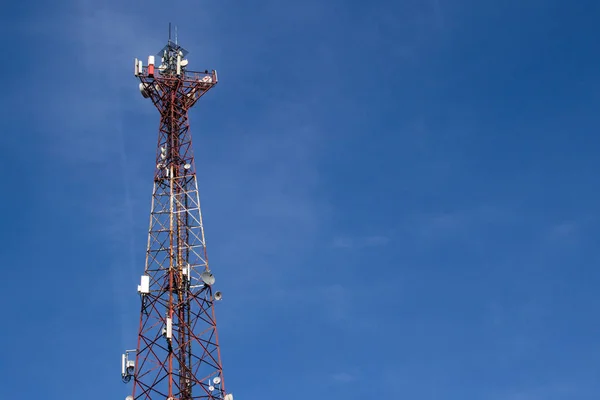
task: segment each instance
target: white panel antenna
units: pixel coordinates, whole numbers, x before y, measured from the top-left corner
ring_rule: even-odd
[[[141,278],[141,283],[142,284],[138,285],[138,292],[141,294],[146,294],[150,293],[149,287],[149,283],[150,277],[147,275],[142,275]]]
[[[166,330],[165,335],[167,339],[171,339],[172,337],[172,320],[171,318],[167,318],[166,321]]]

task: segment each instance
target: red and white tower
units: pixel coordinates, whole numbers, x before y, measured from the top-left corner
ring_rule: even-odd
[[[145,269],[138,290],[141,300],[141,313],[137,349],[125,351],[122,361],[122,378],[126,383],[133,379],[132,394],[127,399],[177,400],[210,399],[234,400],[225,390],[215,315],[214,302],[221,299],[221,293],[212,289],[215,279],[209,269],[188,117],[188,112],[198,99],[217,83],[216,71],[195,72],[188,69],[187,51],[170,39],[159,55],[148,57],[147,66],[140,60],[135,59],[135,75],[140,81],[139,88],[143,97],[151,100],[160,113],[160,122]]]

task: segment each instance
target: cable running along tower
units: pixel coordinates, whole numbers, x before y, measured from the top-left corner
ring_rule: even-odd
[[[149,56],[146,67],[141,60],[135,59],[135,76],[140,80],[139,88],[143,97],[151,100],[160,113],[160,122],[145,269],[138,290],[141,300],[141,313],[137,349],[126,351],[122,358],[122,378],[125,383],[133,380],[132,394],[126,400],[150,399],[155,400],[181,400],[204,399],[233,400],[233,396],[225,391],[215,315],[214,302],[221,299],[221,293],[212,289],[215,279],[209,269],[188,120],[188,112],[198,99],[217,83],[216,71],[195,72],[188,70],[187,51],[171,40],[169,31],[169,42],[156,57],[162,62],[155,67],[155,56]]]

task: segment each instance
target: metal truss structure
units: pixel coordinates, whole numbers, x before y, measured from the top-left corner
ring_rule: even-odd
[[[233,396],[225,391],[215,315],[214,302],[221,299],[221,293],[213,290],[214,278],[209,268],[188,117],[188,112],[198,99],[217,83],[216,71],[194,72],[187,69],[186,51],[170,40],[157,57],[162,61],[158,66],[154,66],[154,56],[149,57],[147,66],[135,59],[135,74],[140,81],[139,87],[142,95],[151,100],[160,113],[160,122],[145,269],[138,289],[142,304],[137,349],[128,351],[123,357],[122,377],[124,381],[134,381],[130,399],[177,400],[210,399],[232,400]],[[135,352],[135,361],[129,359],[129,354]]]

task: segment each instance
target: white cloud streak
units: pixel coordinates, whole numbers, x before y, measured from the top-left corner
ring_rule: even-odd
[[[332,246],[338,248],[359,249],[367,247],[371,247],[384,246],[390,243],[391,239],[390,237],[381,235],[372,235],[374,236],[356,237],[350,237],[344,236],[336,237],[333,241]]]

